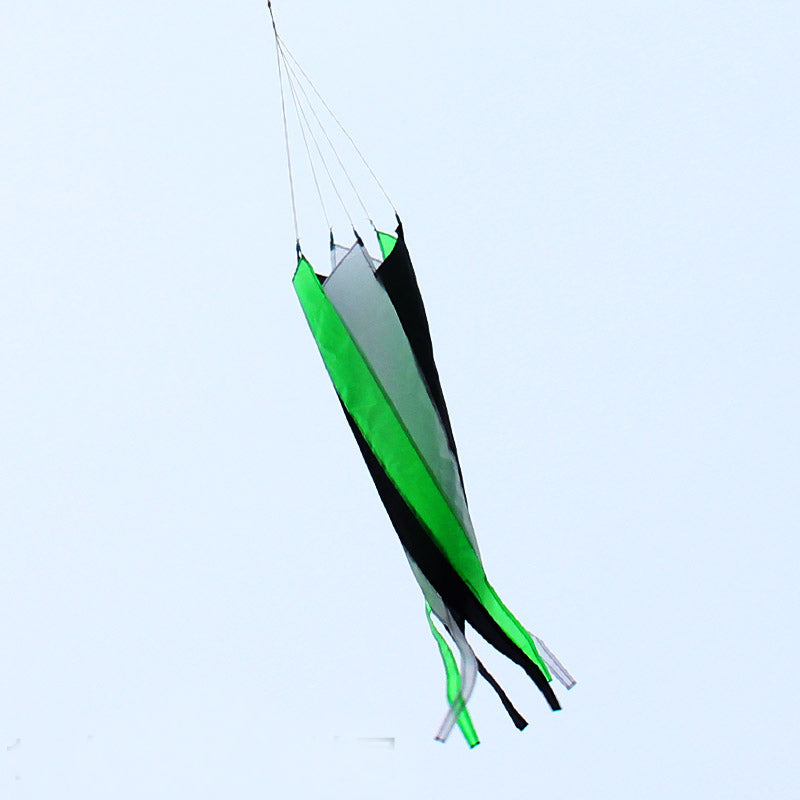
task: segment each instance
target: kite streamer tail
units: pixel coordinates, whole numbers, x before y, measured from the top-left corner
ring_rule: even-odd
[[[532,635],[540,655],[547,665],[553,676],[569,690],[576,684],[576,681],[547,646],[539,637]]]
[[[477,659],[478,674],[483,677],[496,693],[500,701],[516,728],[521,731],[525,729],[528,725],[527,721],[520,713],[513,704],[501,686],[480,660],[481,659]],[[456,616],[451,610],[451,614],[463,636],[465,633],[465,619],[461,616]]]
[[[433,622],[431,605],[426,602],[426,611],[430,630],[436,641],[444,664],[447,678],[447,697],[451,707],[436,737],[437,740],[445,741],[456,721],[471,749],[480,743],[466,704],[475,681],[474,673],[470,676],[470,666],[464,652],[458,639],[454,637],[462,656],[462,670],[465,674],[464,688],[469,691],[462,691],[462,680],[452,652],[446,641]],[[461,638],[472,656],[475,671],[477,671],[477,660],[462,633]],[[451,635],[453,630],[443,621]]]
[[[515,707],[495,678],[487,670],[480,660],[478,660],[478,666],[479,674],[486,680],[496,693],[507,713],[518,730],[523,731],[529,724]]]
[[[465,708],[474,688],[478,671],[478,662],[474,652],[448,609],[446,620],[442,620],[448,632],[455,642],[461,656],[461,684],[460,689],[455,699],[448,697],[451,706],[435,738],[440,741],[446,741],[455,723],[458,716]]]

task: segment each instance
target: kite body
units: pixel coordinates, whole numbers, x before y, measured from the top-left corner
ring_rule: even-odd
[[[275,40],[288,171],[298,262],[293,284],[351,430],[425,599],[428,623],[446,669],[448,710],[436,736],[443,742],[457,724],[471,747],[479,741],[466,706],[479,674],[491,685],[515,725],[522,730],[527,724],[493,676],[476,657],[466,638],[466,623],[529,675],[554,711],[560,706],[550,684],[553,676],[570,689],[575,682],[541,640],[529,633],[506,607],[486,578],[468,509],[461,468],[436,365],[426,313],[399,219],[396,236],[378,231],[319,114],[326,114],[338,127],[390,204],[389,197],[363,156],[277,33],[271,2],[268,2]],[[332,269],[327,277],[317,274],[301,250],[284,82],[288,89],[309,163],[309,170],[330,235]],[[376,234],[382,255],[373,259],[356,231],[353,216],[344,196],[348,191],[333,177],[332,156]],[[356,237],[351,248],[337,246],[321,183],[326,175]],[[448,644],[448,636],[458,651],[458,664]]]
[[[492,686],[515,724],[521,729],[527,724],[492,676],[476,658],[465,636],[465,621],[503,654],[523,668],[555,711],[560,707],[550,684],[553,675],[570,688],[575,682],[547,648],[520,624],[487,581],[470,517],[454,438],[435,362],[426,314],[399,220],[396,237],[378,234],[384,260],[372,259],[359,239],[349,250],[334,246],[331,275],[318,276],[307,260],[301,258],[292,282],[357,444],[426,600],[429,622],[447,671],[449,710],[436,738],[444,740],[457,722],[471,746],[478,742],[466,705],[479,672]],[[460,671],[446,641],[430,617],[439,619],[460,653]]]

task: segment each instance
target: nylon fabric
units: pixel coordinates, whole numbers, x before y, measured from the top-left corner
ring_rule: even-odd
[[[384,287],[393,305],[416,359],[432,400],[437,410],[451,450],[456,462],[465,498],[466,492],[449,415],[434,357],[431,336],[426,312],[404,237],[402,225],[398,219],[397,238],[393,247],[376,272],[376,276]]]
[[[426,603],[426,610],[428,622],[431,632],[438,645],[445,669],[446,675],[446,690],[448,702],[452,705],[461,698],[461,680],[454,657],[445,639],[437,629],[432,619],[432,613],[431,606]],[[471,748],[480,743],[469,713],[462,701],[462,707],[457,719],[458,724],[467,742]],[[438,734],[436,738],[440,738]]]
[[[464,619],[493,647],[523,669],[542,693],[553,710],[559,709],[560,705],[544,674],[510,638],[479,600],[435,542],[432,537],[389,478],[339,396],[343,411],[384,506],[402,545],[461,625]],[[526,724],[507,700],[504,693],[497,692],[518,728]],[[482,673],[494,687],[495,683],[484,668]]]
[[[463,614],[455,614],[445,604],[442,598],[407,551],[404,547],[404,551],[413,574],[421,589],[428,605],[434,614],[447,629],[458,630],[466,642],[464,619]],[[476,656],[475,661],[478,672],[494,690],[507,713],[518,730],[523,730],[528,724],[511,702],[504,690]],[[398,524],[397,518],[391,516],[394,527]],[[470,651],[474,657],[474,652],[470,646]],[[449,619],[449,623],[444,622]]]
[[[546,696],[552,707],[560,707],[547,683],[551,678],[548,668],[539,655],[531,636],[502,602],[487,580],[481,564],[464,531],[410,439],[397,414],[335,309],[326,296],[309,263],[301,258],[293,283],[325,364],[343,403],[389,478],[416,514],[455,570],[496,623],[545,679],[544,687],[540,685],[537,674],[522,664]]]
[[[463,632],[456,624],[452,616],[448,610],[447,620],[443,620],[443,624],[455,643],[461,656],[461,686],[459,691],[450,701],[450,708],[441,725],[436,737],[440,741],[446,741],[461,712],[465,709],[473,691],[478,672],[477,659]]]
[[[561,682],[568,690],[576,685],[576,681],[544,642],[538,637],[533,635],[538,651],[547,664],[553,676]]]
[[[415,358],[393,306],[386,292],[375,277],[370,258],[363,248],[356,244],[339,262],[336,268],[323,284],[323,291],[341,318],[386,394],[390,399],[409,435],[452,508],[476,553],[478,549],[457,466],[438,413],[431,399]]]
[[[338,265],[349,252],[349,249],[337,244],[331,249],[331,271],[333,272]]]
[[[461,628],[457,624],[455,619],[438,593],[424,575],[406,550],[404,550],[410,566],[426,600],[427,607],[439,620],[456,644],[461,656],[460,687],[457,696],[449,697],[450,708],[435,738],[446,741],[457,718],[461,708],[465,708],[472,694],[478,670],[478,661]],[[448,687],[451,678],[448,674]]]
[[[346,256],[359,246],[357,242],[352,247],[348,248],[336,243],[331,250],[331,275]],[[372,267],[373,271],[377,270],[383,259],[377,259],[373,257],[364,249],[366,256]],[[329,276],[323,277],[322,282],[326,281]]]
[[[384,259],[389,256],[397,242],[397,237],[390,234],[379,231],[377,231],[377,235],[382,253]]]

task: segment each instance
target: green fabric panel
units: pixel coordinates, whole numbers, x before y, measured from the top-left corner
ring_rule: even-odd
[[[539,655],[531,636],[505,606],[487,580],[482,565],[461,525],[402,424],[393,406],[340,317],[326,296],[309,262],[302,258],[298,265],[293,284],[322,357],[336,390],[389,477],[445,555],[476,597],[514,643],[538,666],[549,682],[551,678],[548,668]]]
[[[430,605],[426,602],[426,612],[430,629],[437,643],[446,670],[447,698],[451,706],[461,690],[461,680],[456,661],[448,644],[436,627],[432,619],[432,610]],[[470,748],[474,747],[480,743],[467,707],[465,706],[456,720]]]
[[[382,253],[384,260],[390,254],[397,242],[397,237],[389,234],[378,231],[377,234]]]

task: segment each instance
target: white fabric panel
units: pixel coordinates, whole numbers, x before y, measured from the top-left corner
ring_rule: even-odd
[[[389,297],[374,274],[372,260],[363,247],[356,245],[341,260],[323,284],[324,291],[344,322],[389,397],[426,463],[450,503],[476,553],[480,556],[454,456],[450,450],[438,413],[430,397],[407,338]]]

